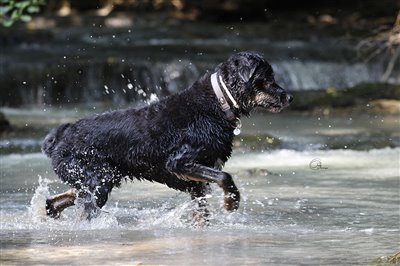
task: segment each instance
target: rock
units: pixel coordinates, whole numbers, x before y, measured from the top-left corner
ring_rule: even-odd
[[[267,134],[253,135],[244,135],[246,134],[238,136],[234,141],[232,145],[236,148],[240,148],[249,149],[255,151],[274,149],[278,147],[282,144],[281,141],[273,136]]]
[[[11,128],[11,124],[10,123],[6,118],[4,114],[0,112],[0,134]]]
[[[375,100],[370,102],[370,106],[372,107],[374,111],[379,112],[394,114],[399,114],[400,112],[400,100],[395,100],[382,99],[378,100]]]

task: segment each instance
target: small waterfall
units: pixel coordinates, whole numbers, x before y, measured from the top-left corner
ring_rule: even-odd
[[[74,103],[112,102],[123,105],[132,102],[149,99],[152,94],[161,97],[169,95],[190,86],[199,76],[201,66],[196,66],[188,61],[173,61],[166,63],[158,63],[142,62],[138,63],[130,62],[89,62],[85,64],[57,65],[48,65],[40,63],[21,65],[17,64],[4,67],[5,71],[0,74],[0,80],[4,86],[0,92],[0,104],[10,106],[44,104],[51,105],[55,104]]]
[[[213,69],[219,62],[204,61],[171,60],[166,62],[155,62],[145,61],[137,62],[132,59],[128,59],[120,61],[114,59],[97,62],[92,61],[64,64],[53,64],[37,62],[23,64],[9,62],[0,64],[3,70],[0,74],[0,81],[2,85],[0,92],[0,104],[4,106],[32,105],[39,104],[53,105],[69,103],[82,103],[108,102],[121,105],[139,101],[147,101],[151,95],[160,98],[177,92],[189,86],[203,74],[208,69]],[[328,87],[343,88],[350,87],[362,82],[376,82],[380,80],[385,70],[383,64],[373,63],[364,64],[343,62],[286,60],[272,62],[277,82],[287,89],[297,90],[323,89]],[[400,82],[399,78],[392,78],[392,82]]]
[[[372,63],[368,64],[360,63],[356,63],[352,64],[340,62],[328,62],[308,61],[304,62],[296,61],[283,61],[273,65],[277,82],[292,90],[300,90],[321,89],[330,87],[334,87],[339,89],[353,86],[360,83],[367,82],[376,82],[380,80],[384,72],[384,68],[382,64]]]

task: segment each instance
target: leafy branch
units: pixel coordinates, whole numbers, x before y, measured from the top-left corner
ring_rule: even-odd
[[[385,30],[377,32],[374,36],[367,38],[361,41],[357,46],[359,52],[365,59],[365,61],[369,61],[379,56],[382,58],[388,58],[388,63],[385,72],[382,77],[382,81],[387,81],[389,78],[395,66],[395,64],[399,62],[398,59],[400,55],[400,11],[397,16],[396,20],[392,28]]]
[[[20,21],[27,22],[31,20],[33,14],[40,12],[40,6],[46,5],[46,0],[0,0],[1,5],[0,8],[0,22],[3,26],[8,27],[12,26],[16,21]]]

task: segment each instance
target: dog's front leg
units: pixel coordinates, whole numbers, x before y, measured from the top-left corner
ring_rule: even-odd
[[[187,179],[187,180],[206,183],[216,183],[224,190],[224,207],[229,211],[238,209],[240,200],[240,194],[235,184],[234,183],[231,175],[227,173],[210,167],[195,163],[198,151],[192,148],[188,145],[183,145],[179,150],[170,156],[166,164],[167,170],[174,174],[179,178]]]
[[[225,172],[217,170],[212,168],[197,164],[193,164],[184,169],[185,175],[189,180],[203,182],[209,182],[216,183],[223,189],[224,193],[224,208],[230,211],[238,209],[240,200],[240,194],[235,184],[234,183],[231,175]]]
[[[71,189],[66,192],[47,198],[46,203],[46,211],[48,216],[55,218],[59,218],[61,212],[66,208],[74,205],[74,202],[77,196],[77,192],[75,189]]]

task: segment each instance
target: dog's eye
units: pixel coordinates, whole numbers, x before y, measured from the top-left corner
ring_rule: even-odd
[[[269,87],[273,82],[274,81],[267,80],[263,80],[263,87]]]

